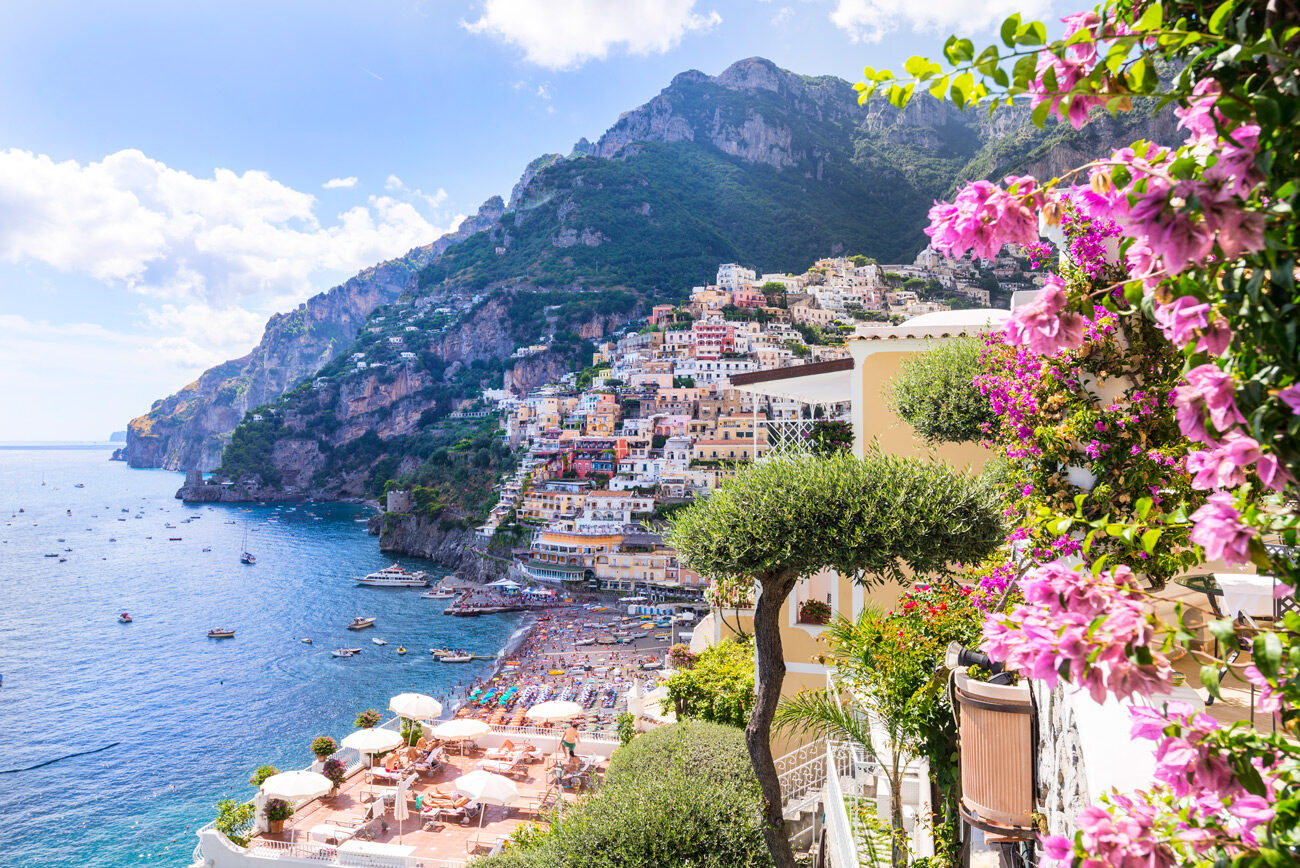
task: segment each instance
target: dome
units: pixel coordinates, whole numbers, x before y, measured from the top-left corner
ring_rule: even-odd
[[[968,309],[932,312],[905,320],[901,327],[979,327],[1004,323],[1011,315],[1010,311],[999,309]]]

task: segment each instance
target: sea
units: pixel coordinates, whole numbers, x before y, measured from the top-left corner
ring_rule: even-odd
[[[0,447],[0,826],[0,867],[189,866],[197,828],[212,818],[217,799],[252,799],[251,773],[265,763],[286,771],[310,765],[309,741],[322,734],[341,739],[364,708],[386,710],[390,696],[409,690],[434,695],[450,706],[521,629],[518,613],[460,619],[441,614],[445,601],[420,599],[419,590],[356,586],[355,578],[395,562],[366,531],[366,507],[326,503],[186,505],[174,498],[183,476],[109,461],[110,445],[81,446]],[[441,664],[428,653],[432,647],[461,647],[485,658],[468,664]],[[376,627],[355,633],[344,628],[354,615],[376,616]],[[397,558],[401,565],[445,575],[425,560]],[[219,626],[237,630],[233,639],[209,640],[205,632]],[[356,658],[334,658],[337,647],[363,647]],[[258,559],[254,566],[239,563],[245,545]],[[134,623],[118,623],[121,612],[129,612]]]

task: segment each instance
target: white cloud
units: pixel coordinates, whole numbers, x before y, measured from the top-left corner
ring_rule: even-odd
[[[1040,17],[1050,9],[1051,0],[931,0],[925,3],[916,3],[911,0],[837,0],[837,5],[829,17],[833,24],[850,35],[855,42],[879,42],[885,34],[905,26],[915,32],[929,33],[968,32],[981,30],[999,23],[1014,12],[1020,12],[1027,18]]]
[[[324,189],[330,189],[351,188],[355,187],[358,182],[358,178],[354,176],[350,176],[345,178],[334,178],[329,180],[322,185]]]
[[[65,272],[83,273],[133,292],[170,301],[230,307],[244,300],[310,294],[323,271],[353,271],[432,240],[441,233],[410,204],[379,195],[338,215],[332,225],[322,225],[315,214],[316,198],[281,184],[260,171],[236,172],[218,168],[210,178],[196,177],[149,158],[137,150],[124,150],[85,165],[13,149],[0,152],[0,262],[40,262]]]
[[[553,95],[551,88],[549,83],[543,83],[538,86],[536,95],[543,100],[551,100]]]
[[[696,0],[547,0],[485,0],[481,16],[475,21],[461,23],[471,32],[489,35],[522,49],[528,62],[552,69],[572,68],[592,59],[605,59],[613,49],[620,47],[629,53],[643,55],[667,52],[676,46],[687,33],[708,31],[722,21],[717,11],[695,12]]]
[[[777,27],[781,26],[793,18],[794,10],[789,6],[780,8],[776,14],[771,18],[771,24]]]

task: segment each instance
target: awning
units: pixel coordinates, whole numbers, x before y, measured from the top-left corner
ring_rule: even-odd
[[[806,364],[734,375],[729,379],[732,388],[753,394],[795,401],[810,405],[822,405],[849,402],[852,396],[851,382],[854,363],[852,359],[836,359],[830,361]]]

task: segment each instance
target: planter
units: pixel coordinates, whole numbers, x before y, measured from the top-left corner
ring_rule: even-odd
[[[1033,839],[1034,776],[1033,709],[1028,684],[1023,680],[1018,685],[995,685],[970,679],[964,670],[957,670],[955,697],[959,708],[960,772],[962,793],[960,814],[973,827],[1004,837]]]
[[[268,820],[267,825],[269,834],[277,834],[282,833],[285,821],[283,820]]]

